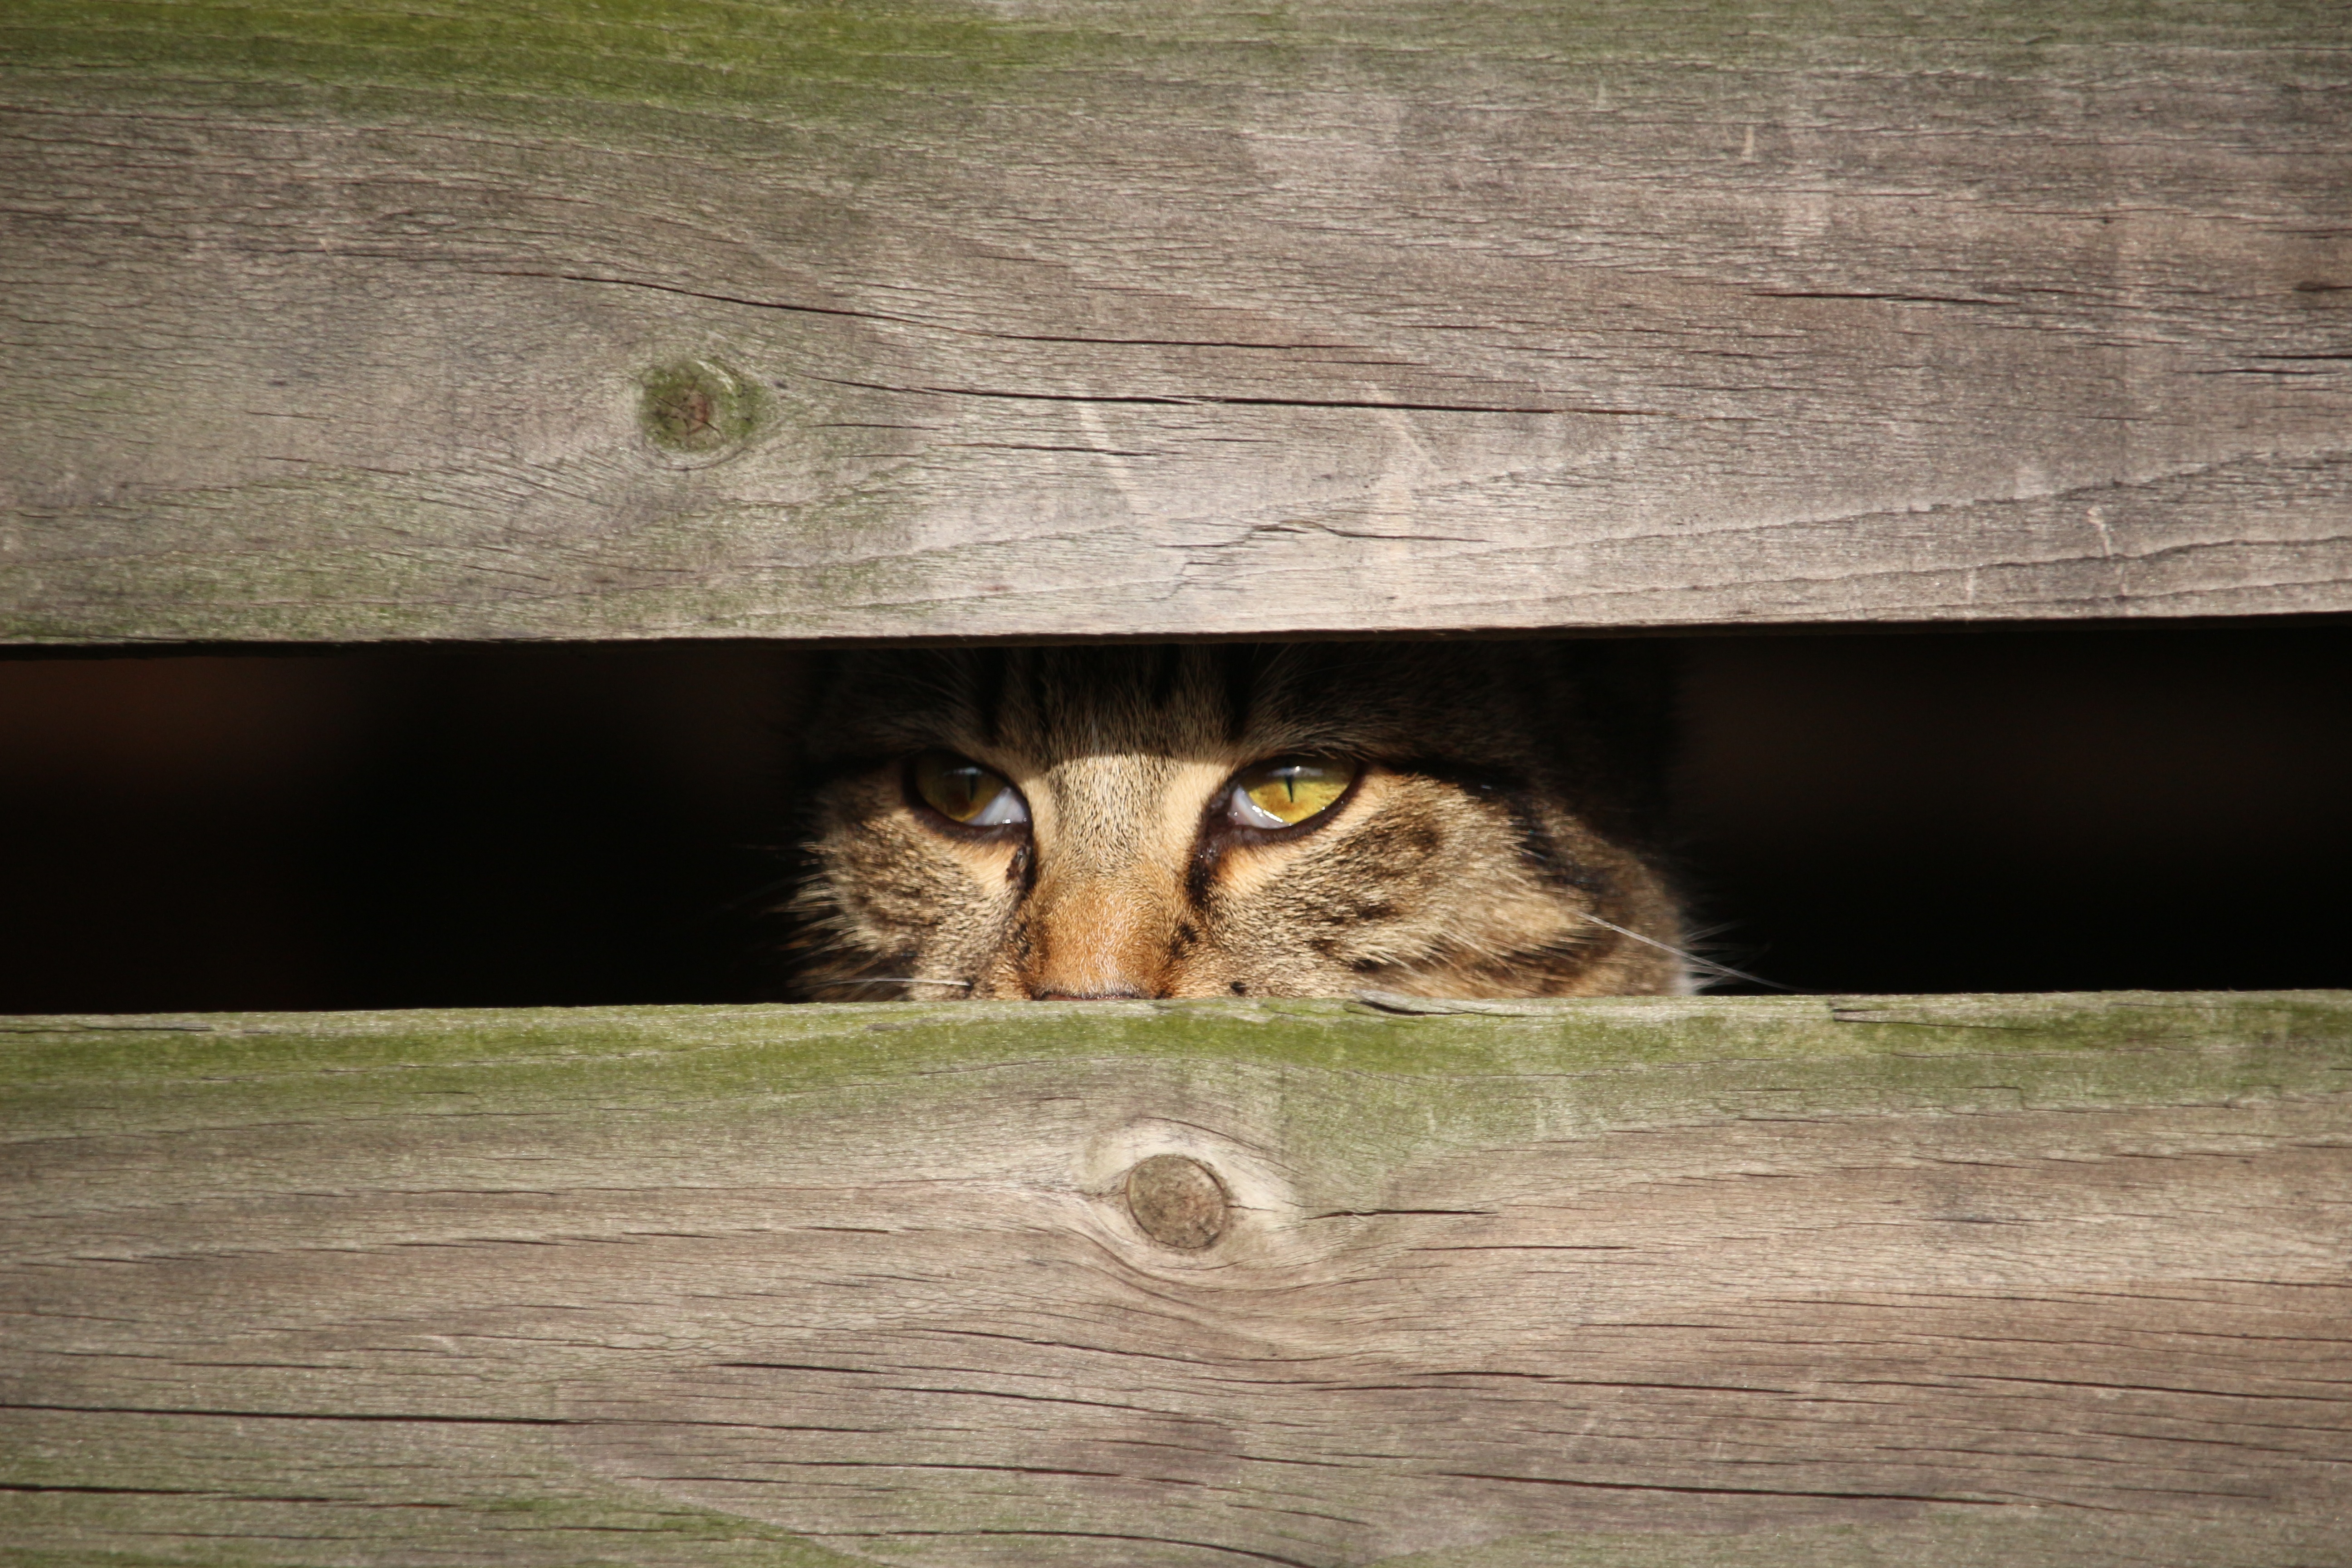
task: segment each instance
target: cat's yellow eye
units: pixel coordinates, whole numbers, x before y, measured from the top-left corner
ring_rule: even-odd
[[[933,751],[919,754],[912,763],[911,778],[916,795],[926,804],[954,823],[973,827],[991,827],[1027,822],[1026,805],[1017,790],[1000,773],[951,752]]]
[[[1355,763],[1333,759],[1279,758],[1257,764],[1237,775],[1230,787],[1228,816],[1236,824],[1267,829],[1298,826],[1331,809],[1348,791],[1360,771]]]

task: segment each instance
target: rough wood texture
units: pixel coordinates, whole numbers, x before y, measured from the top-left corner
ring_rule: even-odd
[[[413,1564],[1402,1565],[2316,1565],[2352,1559],[2352,994],[1915,999],[1655,999],[1415,1013],[1361,1004],[1008,1005],[17,1021],[0,1036],[7,1178],[0,1562]],[[1228,1205],[1206,1246],[1189,1219],[1155,1243],[1129,1207],[1194,1215]]]
[[[680,1],[256,5],[15,0],[0,16],[0,638],[46,640],[1137,635],[2246,614],[2352,609],[2352,10],[2328,0],[2193,6],[1325,4],[729,5]]]

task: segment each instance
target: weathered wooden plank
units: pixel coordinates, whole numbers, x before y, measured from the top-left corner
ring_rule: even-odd
[[[1066,636],[2247,614],[2352,608],[2351,362],[2352,11],[2314,0],[2213,7],[1458,5],[1423,0],[1318,5],[588,4],[232,5],[17,0],[0,19],[5,375],[0,381],[0,635],[11,639]]]
[[[0,1561],[292,1563],[1445,1564],[2304,1564],[2343,1560],[2351,1543],[2352,993],[2062,997],[1654,999],[1560,1004],[986,1005],[13,1021],[5,1026]],[[1231,1207],[1135,1209],[1128,1173],[1170,1154],[1213,1171]]]

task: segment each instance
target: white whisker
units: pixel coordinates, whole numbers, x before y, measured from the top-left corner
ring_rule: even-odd
[[[1735,978],[1780,992],[1795,994],[1797,989],[1702,957],[1617,924],[1589,912],[1583,912],[1580,918],[1622,936],[1666,952],[1718,978]]]

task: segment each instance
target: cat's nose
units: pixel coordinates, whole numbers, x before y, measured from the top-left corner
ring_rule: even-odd
[[[1175,928],[1162,891],[1131,876],[1065,877],[1042,880],[1024,918],[1020,984],[1030,998],[1041,1000],[1141,999],[1166,994],[1171,943]]]

